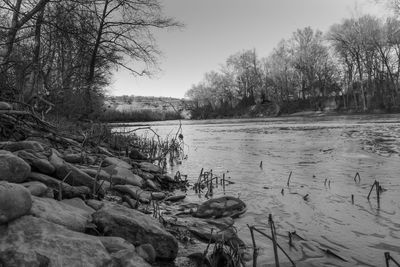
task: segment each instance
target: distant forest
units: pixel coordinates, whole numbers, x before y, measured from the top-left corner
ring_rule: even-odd
[[[38,110],[48,111],[72,119],[98,119],[104,111],[104,96],[115,68],[125,69],[135,75],[148,75],[157,64],[159,52],[154,40],[153,29],[158,30],[181,27],[181,24],[174,19],[164,16],[161,3],[157,0],[147,0],[141,1],[128,0],[0,0],[0,99],[26,103]]]
[[[289,39],[280,41],[268,57],[259,58],[255,50],[244,50],[230,56],[219,70],[206,73],[202,81],[194,85],[186,92],[186,96],[194,102],[192,115],[196,118],[235,116],[251,113],[270,114],[290,113],[307,110],[331,110],[349,112],[396,112],[400,111],[399,79],[400,69],[400,22],[397,17],[383,19],[368,15],[355,18],[350,18],[332,26],[324,33],[310,27],[296,30]],[[398,1],[393,1],[393,9],[399,11]]]

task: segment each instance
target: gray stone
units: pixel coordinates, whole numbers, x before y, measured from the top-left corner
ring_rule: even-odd
[[[204,218],[210,218],[233,217],[231,218],[238,217],[246,211],[246,204],[241,200],[237,198],[230,196],[224,196],[222,197],[208,200],[200,205],[197,210],[194,214],[195,217]]]
[[[7,102],[1,101],[0,104],[0,110],[12,110],[13,108],[11,104]]]
[[[135,174],[129,169],[116,165],[111,165],[104,168],[102,169],[108,174],[108,178],[111,174],[112,176],[112,183],[115,184],[127,184],[141,187],[144,185],[145,181],[139,176]]]
[[[84,155],[82,154],[65,154],[63,157],[63,158],[66,162],[73,163],[82,163],[84,158]]]
[[[125,161],[115,157],[106,157],[104,160],[104,162],[110,165],[116,165],[120,167],[122,167],[128,169],[132,168],[132,165],[126,162]]]
[[[140,202],[147,203],[154,199],[155,200],[161,200],[165,198],[165,193],[163,192],[154,192],[146,191],[137,186],[127,185],[115,185],[113,188],[118,191],[128,194],[133,198],[140,201]]]
[[[30,172],[31,172],[31,168],[29,164],[28,164],[22,159],[7,151],[0,151],[0,180],[4,180],[9,182],[18,183],[24,182],[27,178]]]
[[[40,182],[34,181],[30,181],[32,182],[27,182],[20,184],[23,186],[28,189],[31,195],[36,196],[42,196],[48,191],[48,187],[44,184]]]
[[[157,220],[136,210],[131,209],[118,205],[107,205],[92,215],[93,221],[99,229],[103,231],[105,235],[112,236],[118,236],[123,238],[135,245],[150,243],[156,251],[157,258],[170,260],[176,257],[178,249],[178,242],[171,234],[167,232]]]
[[[34,169],[38,170],[41,173],[47,174],[51,174],[55,172],[55,167],[50,163],[48,159],[43,153],[37,152],[33,150],[22,150],[14,152],[14,154],[21,158],[26,162]]]
[[[130,243],[124,239],[120,237],[108,236],[98,236],[99,239],[110,254],[113,253],[126,249],[130,249],[135,248],[133,244]]]
[[[141,162],[140,164],[139,162],[140,169],[143,171],[153,173],[161,173],[163,172],[162,168],[161,168],[158,166],[148,162]]]
[[[110,256],[103,245],[97,237],[92,236],[76,232],[69,230],[64,227],[33,216],[24,216],[5,226],[0,226],[0,261],[4,266],[15,267],[29,267],[50,266],[54,267],[73,266],[95,267],[100,266],[110,266],[112,261]]]
[[[154,263],[156,259],[156,254],[155,250],[151,244],[143,244],[136,247],[136,251],[140,257],[141,257],[147,261],[149,263]]]
[[[100,209],[105,205],[104,202],[93,199],[90,199],[86,201],[86,203],[87,205],[95,210],[99,210]]]
[[[87,205],[86,204],[81,198],[72,198],[70,199],[63,199],[61,202],[83,210],[90,214],[94,213],[95,211],[94,209]]]
[[[57,224],[64,226],[71,230],[80,232],[84,232],[89,223],[91,219],[90,213],[82,209],[74,207],[70,205],[53,199],[33,197],[33,201],[31,210],[30,214],[34,216],[51,222]]]
[[[146,262],[146,261],[137,254],[134,248],[132,249],[127,249],[116,252],[111,255],[113,259],[114,266],[123,267],[151,267],[151,265]]]
[[[31,209],[32,203],[31,195],[27,189],[21,185],[9,183],[4,181],[0,181],[0,224],[4,224],[20,217],[28,213]]]
[[[20,150],[25,150],[29,149],[33,150],[37,152],[43,152],[44,150],[42,144],[36,141],[22,141],[16,142],[9,141],[5,142],[0,142],[0,149],[1,149],[13,152]]]

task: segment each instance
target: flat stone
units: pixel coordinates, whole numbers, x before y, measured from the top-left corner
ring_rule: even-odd
[[[139,245],[149,243],[155,248],[157,258],[171,260],[176,257],[178,250],[178,242],[171,234],[167,232],[157,220],[136,210],[131,209],[118,205],[105,205],[104,207],[93,214],[93,221],[104,234],[110,236],[118,236],[123,238],[135,245]]]
[[[199,206],[197,210],[194,214],[195,217],[204,218],[209,218],[234,217],[238,217],[246,211],[246,204],[241,200],[237,198],[230,196],[223,196],[223,197],[211,199],[203,203]]]
[[[113,188],[123,193],[129,194],[132,198],[139,201],[144,203],[148,203],[152,200],[161,200],[165,198],[165,193],[163,192],[154,192],[146,191],[137,186],[127,185],[115,185]]]
[[[36,196],[41,196],[45,194],[48,190],[48,187],[44,184],[40,182],[36,181],[29,181],[31,182],[27,182],[20,184],[23,186],[28,189],[31,195]]]
[[[112,175],[112,180],[113,184],[127,184],[141,187],[144,185],[145,181],[139,176],[135,174],[129,169],[116,165],[111,165],[104,168],[103,169],[107,174],[108,172],[108,176]]]
[[[155,262],[156,258],[156,254],[155,250],[151,244],[143,244],[138,246],[137,245],[136,250],[137,254],[144,259],[150,264]]]
[[[32,205],[32,201],[30,192],[24,187],[22,185],[10,183],[4,181],[0,181],[0,224],[4,224],[20,217],[26,214],[30,211]]]
[[[84,232],[87,226],[91,219],[90,213],[82,209],[74,207],[70,205],[53,199],[33,197],[32,207],[30,211],[30,215],[49,221],[56,224],[62,225],[71,230],[79,232]]]
[[[0,226],[0,261],[3,266],[15,266],[28,267],[51,266],[55,267],[70,266],[83,266],[88,267],[111,266],[111,258],[103,245],[97,237],[69,230],[62,226],[52,223],[40,218],[36,218],[32,216],[24,216],[4,226]]]
[[[71,153],[69,154],[65,154],[63,157],[63,158],[66,162],[73,163],[82,163],[83,161],[84,155],[80,154],[82,153],[77,154],[73,154]]]
[[[11,153],[3,150],[4,151],[0,151],[0,181],[2,180],[14,183],[20,183],[25,181],[31,171],[31,166],[22,159]]]
[[[185,195],[173,195],[175,196],[170,196],[165,198],[165,202],[166,201],[176,202],[182,200],[187,196]]]

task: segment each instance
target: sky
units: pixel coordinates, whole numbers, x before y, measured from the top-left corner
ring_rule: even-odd
[[[120,69],[113,74],[112,83],[108,89],[108,94],[113,95],[161,96],[183,98],[187,90],[201,81],[205,73],[213,70],[217,71],[230,55],[249,49],[256,49],[258,57],[264,57],[269,55],[280,40],[290,38],[291,34],[297,29],[309,26],[326,32],[332,24],[339,23],[345,18],[356,17],[362,14],[368,13],[380,16],[385,10],[372,0],[159,0],[164,7],[164,14],[186,24],[180,29],[158,31],[154,33],[157,45],[162,53],[159,59],[159,70],[155,71],[151,78],[134,76],[128,72]]]

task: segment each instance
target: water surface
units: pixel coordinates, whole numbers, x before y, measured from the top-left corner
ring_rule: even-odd
[[[387,251],[400,262],[400,115],[365,116],[291,117],[270,119],[183,121],[183,131],[187,160],[169,171],[187,174],[191,182],[197,180],[201,168],[210,169],[217,175],[224,173],[235,183],[226,188],[225,194],[240,197],[248,206],[248,212],[235,221],[239,235],[250,247],[251,243],[250,233],[246,225],[255,225],[268,233],[268,215],[272,214],[279,236],[278,241],[295,261],[306,266],[385,266],[384,253]],[[259,264],[263,266],[274,262],[271,242],[261,236],[256,235],[257,244],[260,248]],[[179,125],[177,121],[151,123],[161,135],[174,134]],[[371,194],[371,199],[367,200],[369,189],[376,179],[388,191],[383,192],[378,206],[375,191]],[[296,231],[305,241],[294,239],[295,248],[289,248],[287,235],[288,231]],[[328,249],[344,258],[347,262],[326,255],[322,250]],[[186,201],[203,202],[192,191]],[[359,183],[354,181],[354,175],[359,172],[361,179]],[[292,171],[290,186],[286,186],[288,175]],[[220,187],[213,196],[224,195]],[[280,253],[281,262],[287,261]],[[350,196],[354,194],[354,205]],[[302,199],[308,194],[307,200]]]

